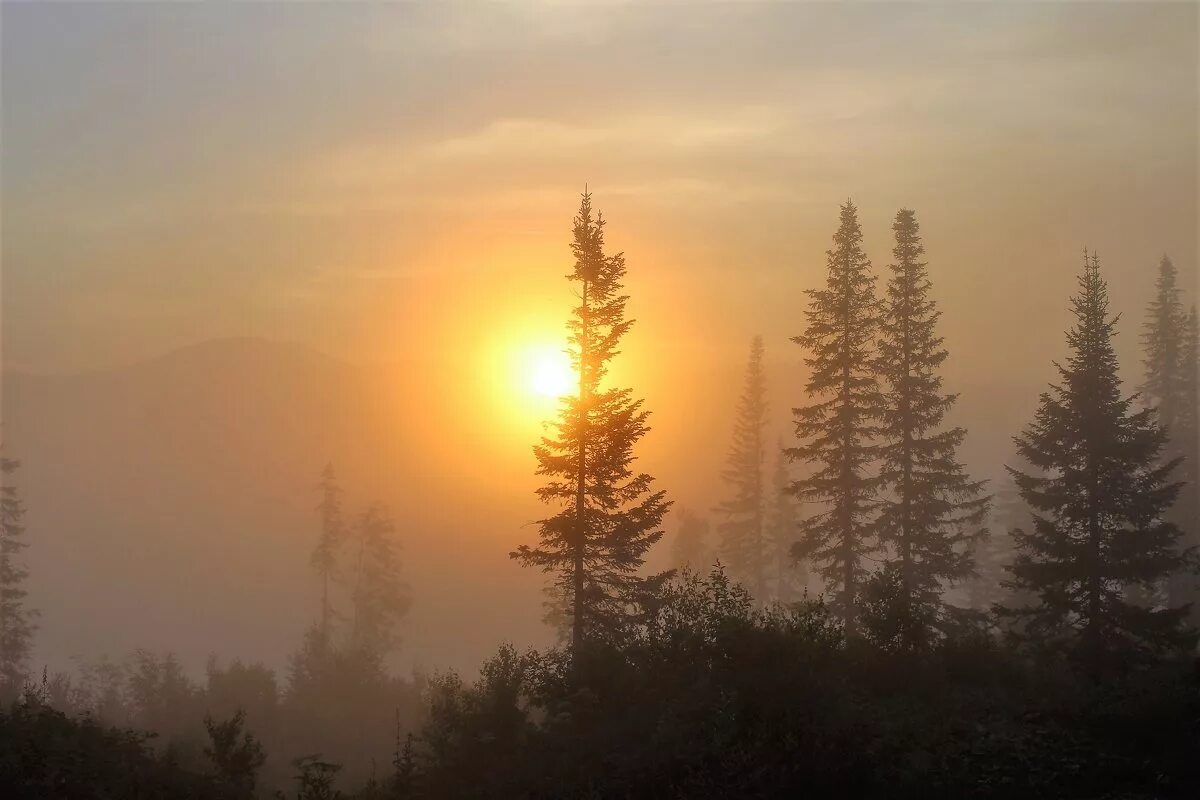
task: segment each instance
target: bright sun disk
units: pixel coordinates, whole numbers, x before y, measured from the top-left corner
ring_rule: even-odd
[[[574,380],[572,365],[568,354],[553,345],[537,349],[530,354],[528,375],[530,389],[539,396],[550,398],[557,398],[570,394],[573,388]]]

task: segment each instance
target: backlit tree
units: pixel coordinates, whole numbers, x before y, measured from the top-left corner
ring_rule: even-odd
[[[648,549],[662,537],[661,523],[669,505],[663,490],[655,490],[651,475],[635,471],[634,446],[647,432],[648,413],[630,389],[607,386],[605,376],[634,320],[625,319],[626,295],[622,293],[626,267],[623,254],[607,255],[604,251],[604,219],[593,215],[590,194],[585,192],[574,223],[572,249],[575,264],[568,276],[579,298],[567,326],[569,349],[578,381],[576,394],[562,398],[554,431],[533,448],[538,462],[537,474],[548,479],[537,493],[541,500],[559,510],[539,522],[540,543],[520,546],[510,555],[522,564],[554,574],[553,590],[564,599],[570,624],[572,652],[577,656],[586,641],[618,638],[669,575],[642,576],[639,572]]]

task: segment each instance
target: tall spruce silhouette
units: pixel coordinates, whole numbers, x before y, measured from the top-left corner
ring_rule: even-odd
[[[562,398],[554,433],[533,448],[538,462],[537,474],[549,480],[536,492],[543,502],[559,506],[559,511],[539,522],[540,543],[536,546],[522,545],[509,555],[524,565],[555,574],[553,590],[565,600],[570,621],[572,654],[577,658],[586,641],[618,639],[644,603],[656,595],[669,574],[639,575],[646,551],[664,535],[660,525],[670,504],[662,490],[654,490],[652,476],[634,471],[634,445],[648,432],[647,413],[630,389],[606,388],[603,382],[609,366],[634,321],[625,318],[626,295],[622,293],[626,267],[623,254],[605,255],[603,215],[593,216],[590,193],[585,191],[574,223],[572,249],[575,261],[568,279],[575,285],[579,300],[568,323],[569,350],[578,378],[577,394]]]
[[[323,469],[319,488],[321,498],[317,507],[321,520],[321,529],[310,560],[321,581],[321,606],[318,627],[320,640],[327,646],[330,642],[332,622],[336,613],[330,597],[331,583],[337,578],[338,553],[343,537],[343,524],[341,508],[341,491],[331,462]]]
[[[1187,457],[1191,444],[1187,430],[1187,417],[1194,415],[1187,392],[1187,315],[1183,305],[1177,270],[1170,258],[1164,255],[1160,261],[1156,278],[1154,295],[1148,305],[1142,331],[1144,379],[1141,387],[1144,404],[1155,409],[1158,422],[1167,430],[1167,442],[1160,457],[1163,462],[1183,458],[1177,477],[1186,483],[1192,480],[1192,470]],[[1185,486],[1169,515],[1184,531],[1184,540],[1194,539],[1195,519],[1189,507],[1190,492]],[[1167,580],[1165,588],[1167,602],[1173,604],[1187,603],[1193,593],[1190,577],[1180,573]]]
[[[1143,399],[1157,410],[1158,422],[1168,429],[1169,436],[1174,439],[1180,416],[1186,404],[1185,391],[1184,359],[1186,316],[1178,283],[1178,273],[1170,258],[1164,255],[1160,262],[1155,288],[1155,295],[1148,306],[1142,336],[1144,352],[1143,363],[1145,377],[1142,386]]]
[[[807,350],[805,361],[811,372],[805,390],[812,403],[793,410],[796,433],[802,443],[786,451],[790,458],[813,465],[807,477],[793,482],[791,491],[802,500],[820,504],[822,509],[801,522],[801,537],[793,549],[795,557],[810,559],[832,593],[830,607],[841,618],[848,636],[856,636],[860,587],[867,573],[863,559],[876,549],[873,509],[879,481],[870,471],[878,450],[873,441],[877,434],[882,399],[874,372],[874,342],[879,320],[879,307],[874,294],[875,277],[862,247],[862,234],[854,204],[848,200],[840,209],[840,224],[827,255],[826,287],[807,291],[806,330],[792,340]]]
[[[766,386],[762,362],[764,353],[762,336],[754,336],[751,342],[743,389],[737,405],[732,440],[722,478],[729,487],[730,497],[718,505],[717,511],[723,517],[717,526],[720,536],[719,553],[731,576],[745,586],[761,604],[768,599],[767,580],[769,553],[765,539],[764,468],[766,412]]]
[[[945,428],[944,419],[958,395],[943,393],[940,369],[948,354],[936,329],[941,314],[929,294],[931,284],[922,258],[924,250],[915,213],[905,208],[897,213],[893,226],[895,238],[894,260],[883,306],[875,368],[882,379],[884,403],[879,433],[881,494],[877,535],[891,549],[898,582],[897,606],[894,610],[901,645],[911,650],[929,642],[932,633],[922,621],[944,619],[943,592],[948,585],[965,580],[974,570],[970,539],[980,536],[990,500],[983,493],[984,482],[970,480],[956,456],[967,431],[961,427]]]
[[[1197,318],[1197,310],[1193,305],[1185,319],[1182,351],[1182,405],[1177,423],[1180,454],[1183,458],[1180,477],[1184,484],[1175,505],[1176,517],[1183,529],[1183,546],[1200,548],[1200,419],[1200,325]],[[1197,575],[1180,572],[1171,582],[1171,597],[1174,602],[1191,603],[1191,618],[1193,626],[1200,626],[1200,579]]]
[[[24,584],[29,573],[21,563],[20,554],[28,545],[23,538],[25,530],[23,522],[25,510],[13,478],[21,463],[17,460],[0,456],[0,555],[0,699],[9,700],[15,698],[20,691],[27,676],[27,667],[36,628],[35,620],[36,612],[26,606],[27,591]]]
[[[1148,609],[1130,601],[1129,589],[1153,585],[1187,565],[1177,548],[1181,530],[1165,517],[1181,486],[1170,479],[1178,461],[1163,463],[1159,457],[1168,436],[1150,409],[1134,409],[1136,396],[1122,396],[1114,343],[1117,319],[1109,317],[1108,293],[1095,253],[1089,259],[1085,250],[1083,271],[1071,306],[1077,322],[1066,336],[1071,353],[1065,365],[1056,364],[1061,380],[1042,395],[1033,422],[1015,439],[1019,453],[1040,475],[1009,469],[1033,515],[1031,529],[1013,531],[1018,550],[1007,587],[1036,595],[1037,602],[1021,608],[998,607],[999,614],[1020,620],[1026,637],[1063,644],[1089,672],[1098,673],[1131,657],[1193,646],[1196,639],[1183,625],[1185,608]]]

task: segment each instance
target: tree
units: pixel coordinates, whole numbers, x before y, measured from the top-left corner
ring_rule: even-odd
[[[897,213],[893,227],[895,238],[894,257],[881,320],[876,368],[883,381],[883,410],[880,422],[880,480],[883,493],[877,522],[879,539],[893,549],[898,583],[894,596],[902,646],[912,650],[929,641],[932,632],[917,619],[936,622],[945,618],[942,594],[946,586],[966,579],[975,570],[968,540],[983,534],[981,526],[991,500],[983,495],[984,482],[970,480],[956,456],[967,431],[960,427],[944,428],[944,419],[958,395],[943,393],[940,369],[948,354],[935,330],[941,313],[929,295],[931,285],[922,256],[924,251],[914,211],[903,209]]]
[[[577,394],[562,398],[554,435],[544,437],[534,450],[538,464],[537,473],[548,480],[536,493],[544,503],[560,506],[557,512],[539,522],[539,545],[522,545],[510,555],[524,565],[555,574],[555,589],[565,600],[571,624],[571,646],[576,657],[587,639],[611,639],[620,636],[639,608],[657,592],[669,573],[642,577],[638,572],[650,547],[662,537],[661,522],[670,504],[662,490],[654,490],[650,474],[633,472],[635,444],[648,432],[647,413],[629,389],[603,388],[603,381],[621,341],[634,322],[625,318],[626,295],[622,294],[626,266],[623,254],[605,255],[603,216],[592,217],[591,196],[585,192],[574,225],[574,268],[567,278],[577,286],[579,301],[568,324],[569,350],[578,380]]]
[[[338,550],[343,540],[343,528],[341,510],[341,491],[331,462],[323,469],[319,489],[322,496],[317,508],[321,518],[321,531],[311,556],[311,564],[321,580],[322,589],[319,628],[321,638],[327,646],[330,640],[332,619],[335,612],[330,599],[330,585],[337,577]]]
[[[1184,458],[1178,477],[1188,483],[1192,477],[1187,457],[1190,446],[1186,420],[1196,414],[1187,392],[1187,315],[1184,309],[1177,271],[1170,258],[1164,255],[1160,262],[1153,298],[1148,306],[1142,332],[1144,379],[1141,389],[1146,404],[1156,410],[1158,422],[1165,428],[1168,437],[1161,456],[1163,462]],[[1194,492],[1184,490],[1170,515],[1172,520],[1183,528],[1185,541],[1194,539],[1195,520],[1189,517],[1188,499]],[[1168,602],[1174,604],[1188,602],[1193,594],[1192,581],[1182,574],[1175,574],[1165,586]]]
[[[766,420],[765,380],[762,363],[764,350],[762,336],[754,336],[751,343],[743,390],[737,405],[732,442],[722,477],[731,488],[731,496],[717,507],[724,519],[716,526],[721,535],[719,552],[732,577],[743,584],[760,603],[767,600],[767,552],[764,527],[764,481],[763,477],[764,433]]]
[[[1000,614],[1022,621],[1027,638],[1064,644],[1088,672],[1096,674],[1125,659],[1192,646],[1196,637],[1182,625],[1187,608],[1148,609],[1129,601],[1130,587],[1154,585],[1188,564],[1188,555],[1176,550],[1181,530],[1165,517],[1181,486],[1170,481],[1178,460],[1163,463],[1159,458],[1167,436],[1150,409],[1134,410],[1135,396],[1122,396],[1114,343],[1117,319],[1108,317],[1108,288],[1100,273],[1098,258],[1085,253],[1083,271],[1071,305],[1076,321],[1066,337],[1071,353],[1065,365],[1055,364],[1061,380],[1042,395],[1033,422],[1015,439],[1019,453],[1040,475],[1008,468],[1033,516],[1031,529],[1013,531],[1019,552],[1011,568],[1009,588],[1030,591],[1038,600],[1022,608],[998,608]]]
[[[793,410],[797,437],[802,443],[786,451],[789,458],[814,465],[808,476],[792,483],[791,493],[803,500],[821,504],[822,510],[801,522],[801,538],[792,551],[797,558],[809,558],[832,593],[830,609],[844,623],[847,636],[855,636],[860,585],[867,572],[862,560],[875,549],[872,509],[879,482],[869,471],[878,451],[872,440],[877,434],[882,400],[874,372],[873,343],[878,326],[879,308],[874,295],[875,280],[869,260],[862,249],[862,234],[854,204],[848,200],[841,208],[840,225],[827,256],[826,286],[806,292],[810,299],[805,332],[791,340],[805,348],[810,375],[805,388],[812,404]]]
[[[24,583],[29,574],[20,561],[20,553],[28,545],[23,539],[25,509],[12,478],[20,465],[20,461],[0,456],[0,559],[0,699],[18,696],[27,674],[27,668],[36,626],[35,622],[36,612],[26,607],[27,591]]]
[[[1142,334],[1145,378],[1141,388],[1146,401],[1157,409],[1159,423],[1167,429],[1173,440],[1181,413],[1186,405],[1184,379],[1184,358],[1186,315],[1182,304],[1177,271],[1170,259],[1165,254],[1160,262],[1155,294],[1148,307]]]
[[[1175,518],[1183,530],[1184,546],[1200,548],[1200,425],[1197,420],[1200,413],[1200,327],[1197,318],[1197,311],[1193,305],[1186,317],[1183,329],[1183,345],[1181,349],[1182,401],[1177,423],[1179,453],[1183,459],[1180,476],[1184,484],[1175,506]],[[1171,601],[1192,604],[1191,617],[1193,625],[1200,624],[1200,584],[1194,574],[1178,573],[1169,585]]]
[[[133,655],[127,676],[127,696],[134,725],[140,728],[153,731],[164,737],[177,737],[185,735],[199,718],[201,690],[185,673],[182,665],[174,654],[169,652],[159,655],[139,649]]]
[[[372,505],[358,517],[352,533],[358,548],[352,597],[352,615],[351,646],[356,650],[381,656],[392,650],[398,642],[396,628],[408,609],[410,602],[407,588],[402,579],[394,523],[379,505]]]
[[[397,712],[396,746],[393,757],[392,796],[400,800],[404,800],[415,796],[418,777],[414,734],[410,732],[405,735],[403,745],[401,745],[399,713]]]
[[[685,508],[678,508],[679,519],[678,527],[672,541],[672,559],[676,567],[689,569],[695,571],[707,568],[710,557],[708,543],[710,527],[708,520]]]
[[[229,720],[215,723],[211,716],[205,716],[204,723],[211,742],[204,747],[204,754],[212,763],[222,790],[222,795],[230,800],[247,800],[254,797],[257,774],[267,759],[262,745],[251,733],[244,731],[245,714],[239,709]]]
[[[311,754],[293,760],[293,766],[299,771],[294,777],[298,787],[296,800],[338,800],[342,793],[333,787],[338,772],[342,769],[341,765],[323,760],[321,754]]]
[[[788,491],[791,481],[788,469],[788,459],[784,451],[783,442],[778,441],[771,479],[771,492],[767,503],[765,537],[771,552],[775,600],[786,605],[799,600],[807,589],[808,577],[807,562],[794,559],[792,549],[800,532],[800,518],[796,500]]]

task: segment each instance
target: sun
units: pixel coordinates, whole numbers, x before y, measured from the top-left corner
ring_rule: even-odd
[[[526,368],[528,387],[531,392],[539,397],[556,399],[571,394],[575,383],[574,372],[569,355],[560,348],[551,344],[530,348],[526,360]]]

